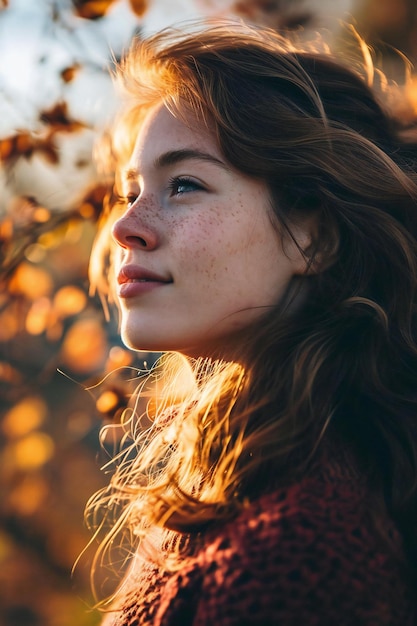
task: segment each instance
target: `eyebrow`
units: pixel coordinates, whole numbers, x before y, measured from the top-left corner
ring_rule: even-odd
[[[179,150],[175,150],[166,152],[157,157],[154,162],[154,168],[163,168],[187,160],[200,160],[212,163],[228,171],[230,170],[226,163],[212,155],[208,153],[191,149],[183,149]],[[123,172],[123,178],[127,181],[136,180],[139,172],[134,168],[129,168]]]

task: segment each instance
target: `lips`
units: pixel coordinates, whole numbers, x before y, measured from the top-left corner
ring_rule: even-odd
[[[120,268],[117,276],[118,290],[118,296],[125,298],[143,294],[155,288],[173,283],[172,279],[139,266],[133,265],[125,265]]]
[[[124,284],[130,282],[155,282],[168,283],[172,282],[172,280],[149,270],[145,268],[138,266],[130,265],[126,265],[121,267],[117,278],[118,284]]]

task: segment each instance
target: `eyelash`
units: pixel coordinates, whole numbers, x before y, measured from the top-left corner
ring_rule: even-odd
[[[137,198],[137,194],[133,194],[133,193],[127,195],[123,195],[118,193],[115,193],[114,198],[115,196],[115,205],[124,206],[129,206],[133,204]]]
[[[128,205],[126,206],[131,206],[136,200],[138,196],[135,194],[128,194],[124,199],[123,197],[124,202]]]
[[[172,177],[168,182],[168,189],[170,193],[170,196],[180,196],[186,193],[190,193],[190,191],[180,191],[179,188],[182,187],[192,187],[191,191],[196,191],[203,190],[203,186],[198,183],[194,180],[186,176],[178,176],[176,177]],[[128,206],[130,206],[135,202],[137,198],[137,194],[132,193],[125,196],[118,196],[119,201],[123,203]]]
[[[168,188],[171,196],[179,196],[185,193],[190,193],[190,191],[178,191],[180,187],[191,187],[192,189],[191,191],[196,191],[203,190],[202,186],[194,180],[188,177],[184,176],[177,176],[179,177],[174,177],[169,180]]]

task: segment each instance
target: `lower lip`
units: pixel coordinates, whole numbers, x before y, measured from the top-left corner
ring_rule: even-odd
[[[150,292],[158,288],[169,285],[169,283],[154,281],[131,281],[118,285],[117,292],[118,297],[123,298],[130,298],[142,295]]]

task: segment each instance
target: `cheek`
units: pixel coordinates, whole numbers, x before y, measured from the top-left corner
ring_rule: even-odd
[[[188,272],[203,274],[211,278],[216,278],[218,271],[227,269],[227,259],[233,252],[232,247],[229,241],[230,237],[226,227],[220,218],[213,217],[209,218],[205,217],[200,219],[195,219],[184,220],[176,229],[176,247],[181,265],[185,265]]]
[[[243,204],[233,205],[232,199],[229,204],[216,207],[211,206],[209,215],[205,212],[197,212],[180,220],[173,219],[170,228],[172,236],[171,241],[183,276],[195,276],[196,289],[200,286],[197,281],[203,281],[210,293],[220,292],[226,285],[229,290],[232,282],[234,293],[241,292],[248,294],[248,278],[255,283],[261,281],[278,254],[279,244],[278,238],[273,231],[268,216],[260,216],[259,212],[247,214],[249,209],[243,210]]]

